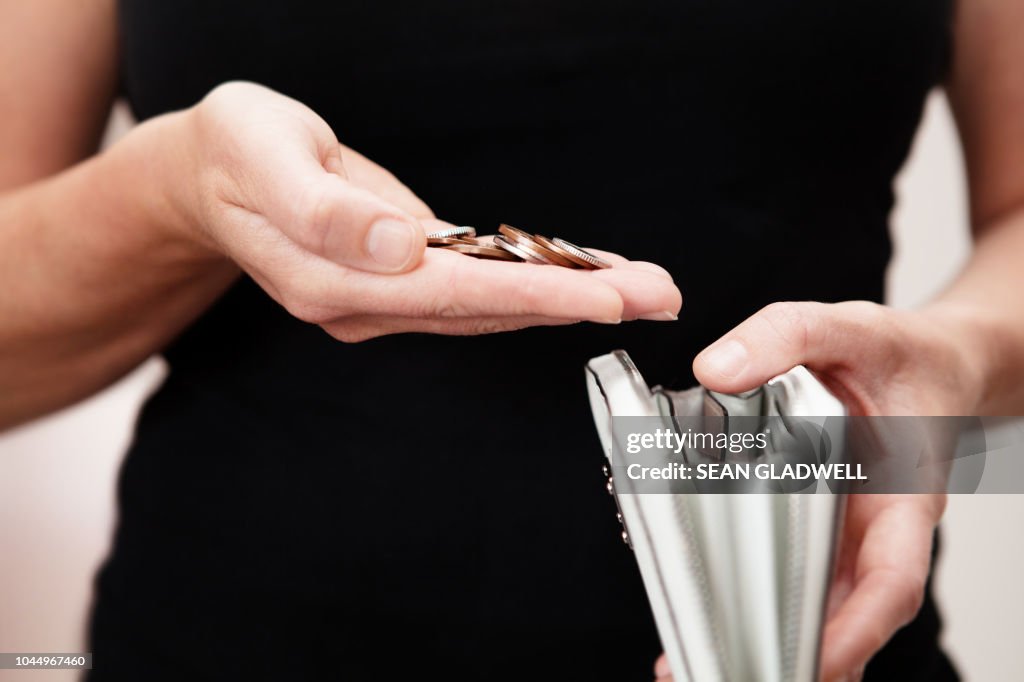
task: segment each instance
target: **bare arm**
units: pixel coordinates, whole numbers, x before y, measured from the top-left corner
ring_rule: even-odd
[[[193,108],[149,120],[103,154],[89,158],[109,107],[115,68],[113,16],[109,2],[61,3],[54,0],[26,3],[2,0],[0,91],[13,114],[0,127],[0,147],[10,151],[0,161],[6,192],[0,195],[0,429],[68,404],[104,386],[156,351],[208,306],[242,269],[289,312],[344,341],[359,341],[386,334],[413,331],[452,334],[472,334],[589,320],[614,323],[626,318],[674,319],[682,298],[665,270],[616,258],[616,268],[594,273],[535,265],[478,261],[446,250],[424,250],[426,229],[439,227],[428,208],[391,174],[339,142],[325,122],[300,103],[253,84],[235,83],[218,87]]]
[[[206,305],[232,276],[225,263],[159,226],[172,222],[160,214],[167,204],[159,195],[161,168],[170,150],[161,149],[159,126],[175,125],[164,121],[114,152],[79,163],[94,154],[108,114],[116,80],[116,41],[113,3],[106,0],[78,3],[5,0],[0,6],[0,108],[4,113],[0,136],[0,283],[0,428],[73,401],[105,385],[149,355]]]
[[[59,0],[0,0],[0,110],[3,114],[0,136],[0,192],[55,173],[95,153],[109,112],[117,80],[116,27],[114,0],[91,0],[70,3]]]
[[[694,364],[695,373],[704,385],[723,391],[744,391],[795,365],[805,363],[841,395],[854,412],[872,415],[940,415],[1019,414],[1024,407],[1024,39],[1024,5],[1016,0],[960,0],[954,31],[955,57],[948,89],[959,127],[968,170],[975,249],[962,273],[934,302],[917,311],[901,311],[863,302],[774,304],[749,318],[699,355]],[[932,534],[945,506],[945,495],[852,495],[849,499],[822,651],[822,680],[859,679],[868,660],[920,609],[930,565]],[[668,673],[662,661],[657,673]]]
[[[1024,4],[1010,0],[970,0],[959,3],[955,35],[955,58],[948,91],[959,128],[968,173],[972,226],[975,236],[975,249],[967,266],[954,283],[935,302],[936,309],[948,309],[975,331],[982,357],[983,390],[981,410],[988,413],[1019,414],[1024,407],[1024,201],[1024,11]]]
[[[162,149],[162,129],[179,121],[161,120],[132,132],[134,138],[120,148],[91,159],[53,177],[20,188],[0,197],[0,348],[0,429],[75,401],[109,384],[157,350],[201,311],[233,279],[236,270],[230,263],[170,230],[172,208],[160,194],[160,165],[171,151]]]

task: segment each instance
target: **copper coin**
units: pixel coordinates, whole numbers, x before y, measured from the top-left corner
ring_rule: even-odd
[[[483,236],[471,237],[464,237],[463,240],[469,243],[482,246],[495,247],[494,240],[494,235],[481,235]]]
[[[579,267],[571,260],[561,255],[553,249],[545,245],[538,240],[537,235],[521,236],[517,235],[511,239],[507,238],[517,246],[537,257],[550,263],[551,264],[569,268],[575,268]]]
[[[580,269],[597,269],[588,263],[581,263],[574,259],[571,253],[559,247],[550,239],[541,235],[537,234],[533,236],[533,240],[536,245],[561,258],[567,264],[565,267]]]
[[[478,258],[485,259],[507,261],[517,261],[521,260],[518,256],[511,252],[492,246],[486,246],[462,243],[443,247],[446,250],[450,250]]]
[[[428,239],[435,238],[442,239],[447,238],[472,237],[476,237],[476,229],[470,226],[457,226],[428,233],[427,236]]]
[[[495,236],[494,243],[499,247],[517,256],[521,259],[527,262],[544,265],[551,264],[551,262],[540,258],[514,244],[503,236]]]
[[[532,235],[524,231],[506,224],[500,224],[499,230],[506,240],[537,258],[549,264],[572,268],[578,267],[575,262],[563,256],[556,251],[540,243],[537,239],[537,235]]]
[[[532,236],[524,231],[506,224],[501,224],[498,229],[500,234],[513,243],[518,239],[524,239],[529,240]]]
[[[472,244],[472,242],[464,238],[442,237],[437,237],[427,236],[427,245],[433,247],[446,246],[460,244]]]

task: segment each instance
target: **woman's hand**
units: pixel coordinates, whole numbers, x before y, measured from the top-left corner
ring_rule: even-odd
[[[232,259],[294,316],[319,325],[341,341],[358,341],[389,333],[419,331],[452,334],[473,334],[584,320],[611,323],[626,319],[674,320],[682,298],[667,272],[655,265],[613,257],[615,268],[589,273],[556,267],[478,260],[445,250],[425,249],[425,233],[447,225],[436,220],[428,207],[390,173],[339,143],[326,123],[307,107],[263,87],[246,83],[231,83],[219,87],[185,115],[191,140],[185,151],[191,180],[170,199],[185,217],[185,229],[211,252]]]
[[[835,303],[779,303],[764,308],[703,351],[694,362],[695,375],[704,386],[720,392],[747,391],[800,363],[809,367],[847,406],[853,415],[975,415],[982,396],[984,351],[970,320],[956,308],[936,306],[921,312],[898,311],[867,302]],[[858,679],[870,658],[904,625],[917,615],[929,570],[932,536],[945,505],[945,495],[915,494],[907,495],[850,495],[824,635],[821,669],[823,681]],[[670,673],[663,655],[654,667],[657,678],[666,680]]]

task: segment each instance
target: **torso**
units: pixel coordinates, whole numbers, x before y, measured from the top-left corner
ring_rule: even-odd
[[[474,339],[409,335],[347,346],[290,317],[249,281],[241,282],[167,350],[171,377],[145,409],[121,482],[122,526],[101,586],[97,638],[116,643],[119,622],[149,614],[153,641],[217,669],[216,648],[245,652],[255,641],[284,654],[312,646],[329,661],[265,660],[247,673],[349,671],[356,680],[377,670],[446,670],[450,679],[493,679],[521,668],[539,679],[643,679],[660,649],[633,559],[619,541],[613,504],[603,492],[599,449],[584,393],[583,362],[614,348],[627,348],[651,382],[680,388],[694,384],[689,364],[699,349],[761,306],[776,300],[881,300],[889,247],[887,231],[892,179],[906,156],[926,93],[942,76],[949,53],[949,6],[929,0],[826,3],[816,0],[744,2],[666,1],[225,2],[122,0],[120,10],[124,93],[141,119],[193,104],[215,85],[229,79],[252,79],[302,100],[325,118],[342,141],[394,172],[446,220],[490,230],[500,221],[660,263],[671,271],[687,299],[679,323],[541,329]]]

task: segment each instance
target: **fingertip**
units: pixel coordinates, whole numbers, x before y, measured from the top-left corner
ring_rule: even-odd
[[[694,359],[693,366],[694,373],[700,383],[709,389],[722,392],[740,392],[754,387],[745,385],[744,377],[747,373],[750,362],[750,354],[743,343],[735,339],[724,339],[716,342],[704,350]]]
[[[660,275],[642,269],[614,268],[594,271],[588,274],[594,279],[603,281],[616,289],[624,302],[624,319],[630,320],[641,319],[649,319],[661,321],[675,320],[682,305],[682,294],[672,281]]]
[[[638,316],[638,319],[649,321],[678,321],[678,314],[666,309],[665,311],[661,311],[649,313],[645,313]]]
[[[645,271],[674,282],[672,275],[665,268],[652,262],[645,261],[631,260],[616,253],[587,247],[587,251],[607,261],[612,264],[614,268],[638,271]]]
[[[425,231],[417,221],[390,216],[384,216],[375,220],[368,231],[365,243],[365,249],[368,255],[376,265],[376,270],[386,273],[399,273],[406,272],[416,267],[422,259],[426,244]]]
[[[654,263],[645,261],[626,261],[625,267],[641,271],[648,272],[655,275],[674,282],[674,279],[668,270]]]
[[[626,305],[623,295],[617,287],[607,281],[593,275],[599,271],[590,272],[543,265],[515,264],[521,268],[530,267],[535,277],[532,286],[535,300],[543,306],[549,304],[558,309],[575,310],[574,316],[591,322],[619,323],[622,319]]]

